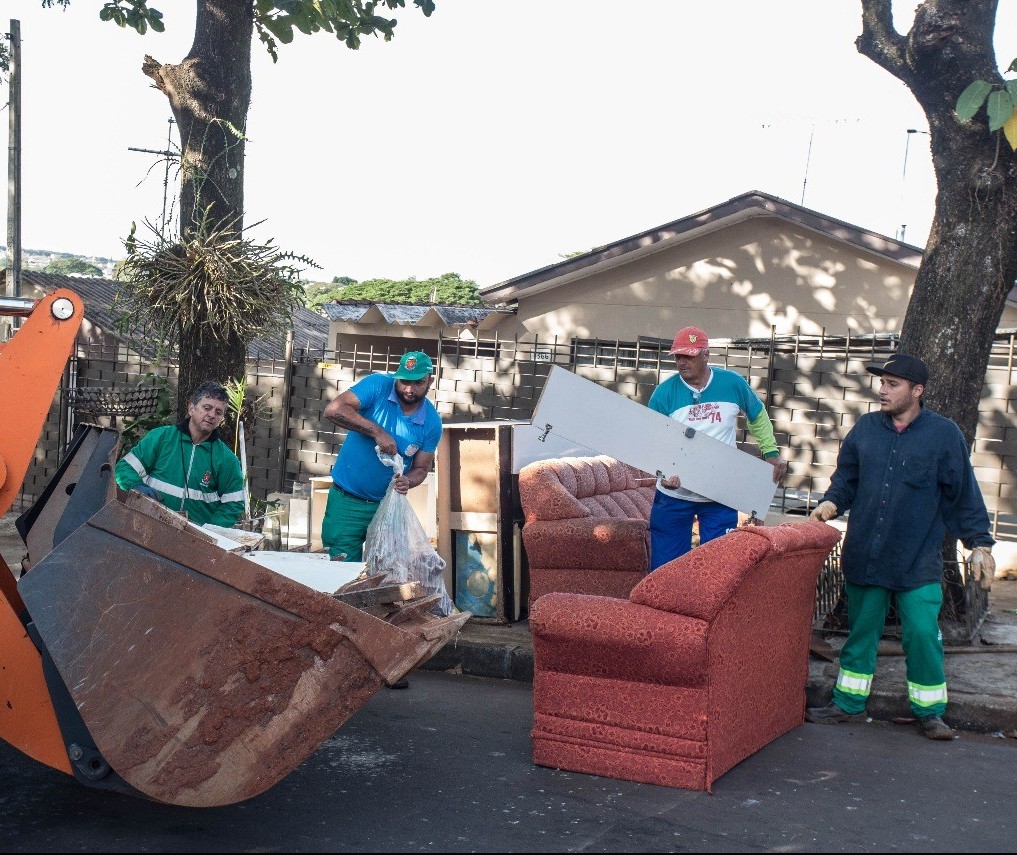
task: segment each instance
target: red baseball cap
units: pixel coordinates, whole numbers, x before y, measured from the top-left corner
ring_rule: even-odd
[[[708,335],[702,330],[695,327],[685,327],[676,333],[671,350],[668,354],[675,355],[696,356],[709,346]]]

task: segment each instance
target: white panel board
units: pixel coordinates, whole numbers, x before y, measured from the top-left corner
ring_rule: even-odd
[[[362,562],[338,562],[329,560],[327,554],[297,553],[273,551],[253,551],[242,554],[242,557],[313,589],[325,593],[333,593],[340,587],[358,577],[364,570],[366,565]]]
[[[522,423],[513,427],[513,448],[512,473],[517,474],[525,465],[540,460],[563,457],[576,457],[591,456],[601,453],[554,434],[547,434],[533,424]]]
[[[668,417],[558,366],[553,366],[533,414],[532,426],[549,441],[571,443],[614,458],[651,474],[679,475],[683,487],[723,504],[762,519],[766,516],[776,489],[771,464],[716,439],[695,431]]]

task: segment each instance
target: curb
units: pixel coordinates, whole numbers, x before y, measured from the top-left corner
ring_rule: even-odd
[[[472,676],[533,682],[533,650],[525,645],[512,643],[493,643],[460,637],[448,643],[429,660],[420,667],[425,670],[443,671]]]
[[[1017,700],[994,695],[950,690],[947,709],[944,718],[951,727],[961,731],[1017,737]],[[885,721],[912,716],[907,699],[907,688],[903,680],[880,680],[878,673],[866,707],[867,716],[875,720]],[[832,663],[810,660],[810,673],[806,688],[807,706],[821,706],[830,702],[836,680],[837,666]]]
[[[532,682],[534,670],[533,646],[515,641],[501,642],[483,638],[473,638],[461,634],[419,667],[424,670],[449,672],[469,676]],[[969,692],[951,691],[948,709],[945,717],[950,725],[958,730],[979,733],[997,733],[1017,738],[1017,699]],[[867,706],[868,716],[874,720],[887,721],[910,715],[905,685],[897,685],[892,678],[881,681],[877,678]],[[810,659],[809,676],[806,686],[806,702],[808,706],[822,706],[830,701],[836,677],[836,665],[825,661]]]

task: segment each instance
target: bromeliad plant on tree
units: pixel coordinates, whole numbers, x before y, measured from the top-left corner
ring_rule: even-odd
[[[139,238],[135,224],[125,242],[127,257],[122,266],[122,280],[116,299],[116,310],[129,321],[134,331],[179,351],[181,384],[177,396],[178,414],[185,416],[189,389],[183,378],[210,379],[244,377],[244,364],[233,364],[239,343],[244,354],[247,343],[260,336],[284,333],[295,309],[302,304],[303,290],[299,275],[305,268],[319,266],[309,258],[249,239],[234,223],[216,223],[206,217],[180,237],[168,237],[146,221],[151,238]]]

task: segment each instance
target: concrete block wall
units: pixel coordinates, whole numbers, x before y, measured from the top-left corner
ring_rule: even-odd
[[[18,498],[11,509],[18,511],[26,509],[30,504],[24,497],[35,497],[41,494],[57,470],[61,453],[66,444],[62,435],[62,427],[60,419],[61,397],[59,392],[55,395],[37,445],[27,470]]]
[[[710,361],[744,375],[769,408],[778,445],[791,464],[786,486],[801,500],[825,493],[835,466],[841,440],[860,415],[876,407],[876,381],[864,367],[884,360],[896,344],[890,336],[860,347],[849,342],[802,337],[771,349],[770,342],[714,344]],[[530,419],[552,364],[558,364],[645,405],[656,385],[674,374],[674,362],[665,352],[642,347],[636,360],[629,345],[612,350],[607,342],[597,342],[596,355],[587,359],[572,342],[540,344],[552,361],[533,361],[533,342],[493,340],[474,348],[445,346],[438,360],[432,399],[445,422]],[[372,365],[337,352],[326,359],[299,358],[293,362],[288,391],[284,362],[267,360],[248,363],[249,392],[260,399],[254,434],[247,437],[251,494],[261,499],[280,488],[287,493],[294,483],[329,474],[346,432],[325,422],[322,415],[329,400],[372,371]],[[977,435],[972,458],[986,502],[1001,537],[1017,540],[1017,364],[1013,337],[998,338],[986,376]],[[151,367],[122,347],[93,359],[79,352],[76,366],[79,386],[135,385]],[[56,400],[23,490],[29,499],[39,493],[56,467],[62,443],[59,426],[60,405]],[[759,451],[744,426],[738,441],[745,450],[755,454]],[[159,368],[176,384],[172,365]]]

